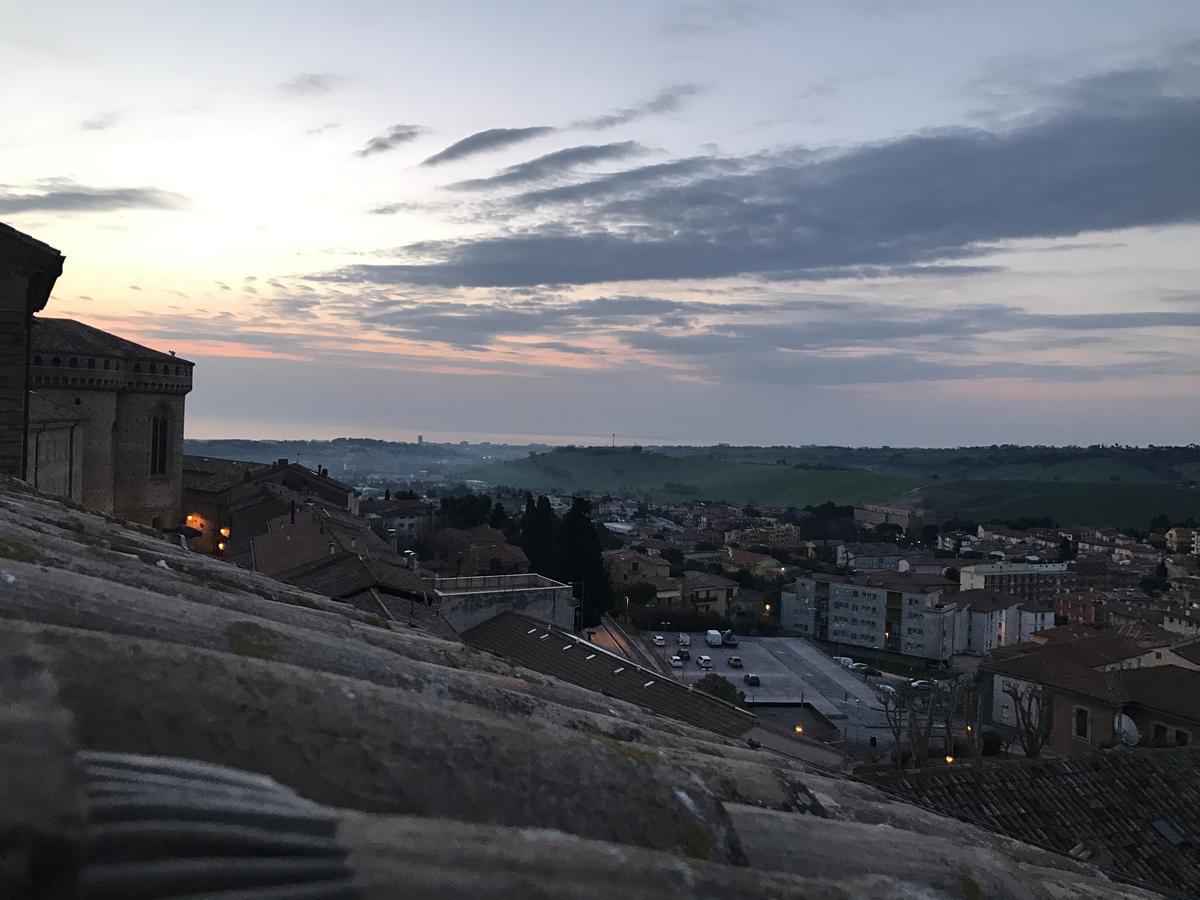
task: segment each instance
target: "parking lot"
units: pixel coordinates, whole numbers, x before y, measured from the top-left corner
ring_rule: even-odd
[[[796,705],[806,703],[837,724],[849,742],[865,742],[874,735],[882,742],[887,732],[886,720],[876,692],[875,684],[888,681],[888,677],[867,679],[843,667],[816,646],[799,638],[759,637],[738,637],[738,647],[707,647],[702,633],[692,633],[691,660],[671,673],[686,683],[693,683],[709,672],[696,665],[699,655],[709,655],[713,662],[712,672],[726,677],[746,694],[747,704]],[[651,651],[666,661],[677,652],[677,633],[669,632],[662,635],[668,641],[666,647],[654,647],[650,636],[643,638]],[[745,674],[758,674],[761,684],[753,687],[744,683]],[[728,666],[729,657],[741,657],[744,668],[738,669]]]

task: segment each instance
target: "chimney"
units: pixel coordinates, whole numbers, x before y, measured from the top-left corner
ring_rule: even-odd
[[[288,458],[281,458],[277,459],[274,467],[277,469],[286,468],[288,465]]]

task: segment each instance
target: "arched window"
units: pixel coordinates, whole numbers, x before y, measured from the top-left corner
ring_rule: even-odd
[[[134,363],[134,373],[142,373],[142,365],[139,363]]]
[[[169,414],[165,408],[160,408],[152,418],[151,427],[151,457],[150,472],[152,476],[167,474],[168,453],[170,433]]]
[[[69,367],[74,368],[78,368],[79,360],[75,357],[71,357],[69,361]]]
[[[110,370],[111,366],[111,361],[106,359],[103,362],[103,370]]]
[[[56,356],[52,358],[52,364],[55,368],[61,366],[61,361],[60,357]]]
[[[35,355],[34,358],[33,364],[37,366],[41,366],[43,364],[41,355]]]
[[[157,374],[157,366],[154,364],[149,364],[149,374]]]
[[[96,362],[94,358],[89,358],[87,361],[87,368],[92,369],[96,369]]]

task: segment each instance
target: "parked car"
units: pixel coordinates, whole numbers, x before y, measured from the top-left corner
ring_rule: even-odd
[[[684,663],[680,656],[676,655],[671,657],[670,664],[672,668],[683,668]]]
[[[878,684],[875,686],[877,692],[891,695],[895,695],[897,693],[895,687],[888,684]]]
[[[879,677],[883,674],[881,670],[870,667],[859,670],[862,675],[867,676]]]
[[[727,666],[734,668],[743,668],[744,664],[740,656],[731,656],[727,658]]]
[[[690,651],[685,648],[680,648],[677,652],[677,656],[681,659],[685,661],[690,660]]]
[[[700,669],[711,669],[713,666],[711,657],[706,655],[697,656],[697,664]]]
[[[679,633],[677,637],[677,644],[681,647],[690,647],[691,643],[691,637],[689,634]]]
[[[933,682],[928,680],[920,679],[918,680],[910,681],[910,688],[917,691],[930,690],[933,686]]]
[[[738,646],[738,639],[732,630],[727,630],[722,633],[722,642],[725,647],[734,647]]]
[[[844,667],[848,667],[852,665],[854,661],[851,658],[843,656],[836,656],[832,657],[834,661],[838,663]]]
[[[659,647],[664,647],[666,643],[664,636],[658,634],[654,634],[652,640],[654,646]]]
[[[746,685],[754,687],[761,686],[761,682],[760,677],[756,674],[748,673],[744,675],[744,681]]]
[[[859,662],[852,662],[847,668],[851,670],[851,671],[860,672],[869,668],[867,664]]]

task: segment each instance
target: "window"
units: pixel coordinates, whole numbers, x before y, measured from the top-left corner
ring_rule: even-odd
[[[165,412],[162,412],[152,418],[151,441],[151,461],[150,465],[151,475],[167,475],[168,435],[169,429],[168,418]]]
[[[41,355],[35,355],[34,358],[33,364],[37,366],[41,366],[43,364]]]
[[[1175,743],[1180,746],[1187,746],[1190,740],[1190,736],[1188,732],[1183,730],[1176,730],[1175,735]]]
[[[1089,711],[1085,708],[1076,707],[1074,715],[1074,726],[1073,730],[1074,736],[1085,740],[1088,739],[1090,730]]]
[[[111,361],[107,359],[103,361],[103,369],[108,371],[111,367]]]
[[[1165,742],[1167,738],[1167,726],[1161,723],[1155,723],[1153,729],[1153,740],[1156,742]]]

